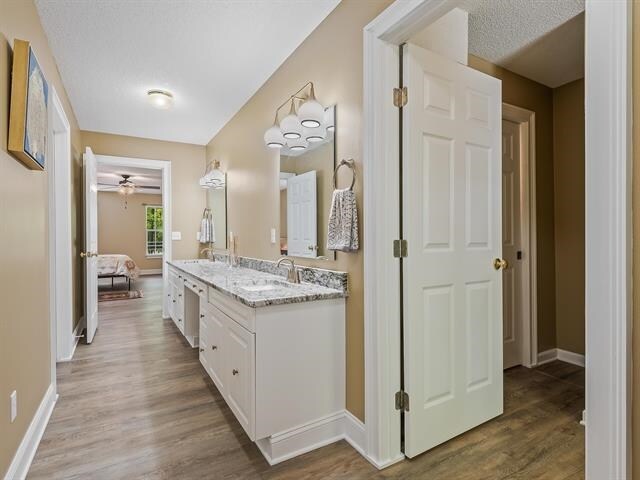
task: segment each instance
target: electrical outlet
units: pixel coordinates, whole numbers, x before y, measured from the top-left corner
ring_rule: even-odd
[[[179,231],[173,231],[171,235],[171,239],[174,240],[181,240],[181,232]]]
[[[17,416],[17,391],[14,390],[11,394],[10,397],[10,421],[12,424],[15,420]]]
[[[276,230],[275,228],[271,228],[270,232],[271,244],[275,244],[276,242]]]

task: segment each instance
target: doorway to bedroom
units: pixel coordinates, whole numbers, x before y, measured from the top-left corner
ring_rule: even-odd
[[[117,165],[97,164],[97,214],[98,236],[97,279],[99,304],[111,301],[142,298],[145,294],[141,277],[145,276],[162,277],[163,252],[163,225],[164,215],[162,203],[162,170]]]
[[[100,155],[95,155],[90,147],[84,152],[84,202],[85,248],[81,255],[85,260],[85,305],[86,343],[91,344],[98,332],[99,320],[115,301],[119,310],[136,311],[141,305],[140,299],[150,294],[155,298],[158,292],[164,318],[167,311],[165,294],[166,262],[171,259],[171,163],[167,161]]]

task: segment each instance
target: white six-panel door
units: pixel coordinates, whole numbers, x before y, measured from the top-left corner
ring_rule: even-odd
[[[87,344],[92,342],[98,326],[98,293],[97,262],[98,240],[97,209],[97,161],[91,149],[87,147],[83,157],[84,163],[84,185],[85,201],[84,208],[85,242],[84,260],[85,264],[85,303],[86,337]]]
[[[310,171],[287,179],[287,232],[288,254],[293,256],[304,257],[317,257],[317,178],[316,171]]]
[[[405,389],[410,399],[409,409],[405,414],[405,454],[411,458],[502,413],[503,409],[502,300],[502,272],[494,269],[494,259],[501,257],[501,83],[496,79],[411,44],[405,46],[403,65],[405,84],[408,88],[408,102],[403,111],[403,236],[408,242],[408,258],[404,260],[403,277]]]
[[[502,120],[502,186],[503,204],[502,213],[502,254],[508,265],[503,274],[503,335],[504,355],[503,368],[508,368],[522,364],[522,347],[523,333],[521,301],[522,303],[522,275],[521,260],[518,255],[521,248],[521,222],[520,155],[520,125],[507,120]]]

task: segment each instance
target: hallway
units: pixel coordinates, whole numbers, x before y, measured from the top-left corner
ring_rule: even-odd
[[[79,344],[73,362],[58,364],[58,389],[60,396],[29,473],[29,479],[77,479],[106,480],[148,478],[161,479],[408,479],[421,478],[433,480],[544,478],[558,480],[584,478],[584,432],[578,422],[584,403],[584,369],[560,362],[553,362],[534,370],[518,367],[505,371],[505,414],[427,453],[379,472],[343,441],[272,467],[248,438],[199,363],[197,349],[190,349],[171,321],[161,321],[162,278],[143,277],[135,283],[145,293],[142,299],[104,302],[100,304],[100,327],[92,345]]]

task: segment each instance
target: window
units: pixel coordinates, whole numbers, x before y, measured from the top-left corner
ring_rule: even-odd
[[[146,256],[161,256],[163,253],[163,209],[161,206],[145,205],[146,233]]]

